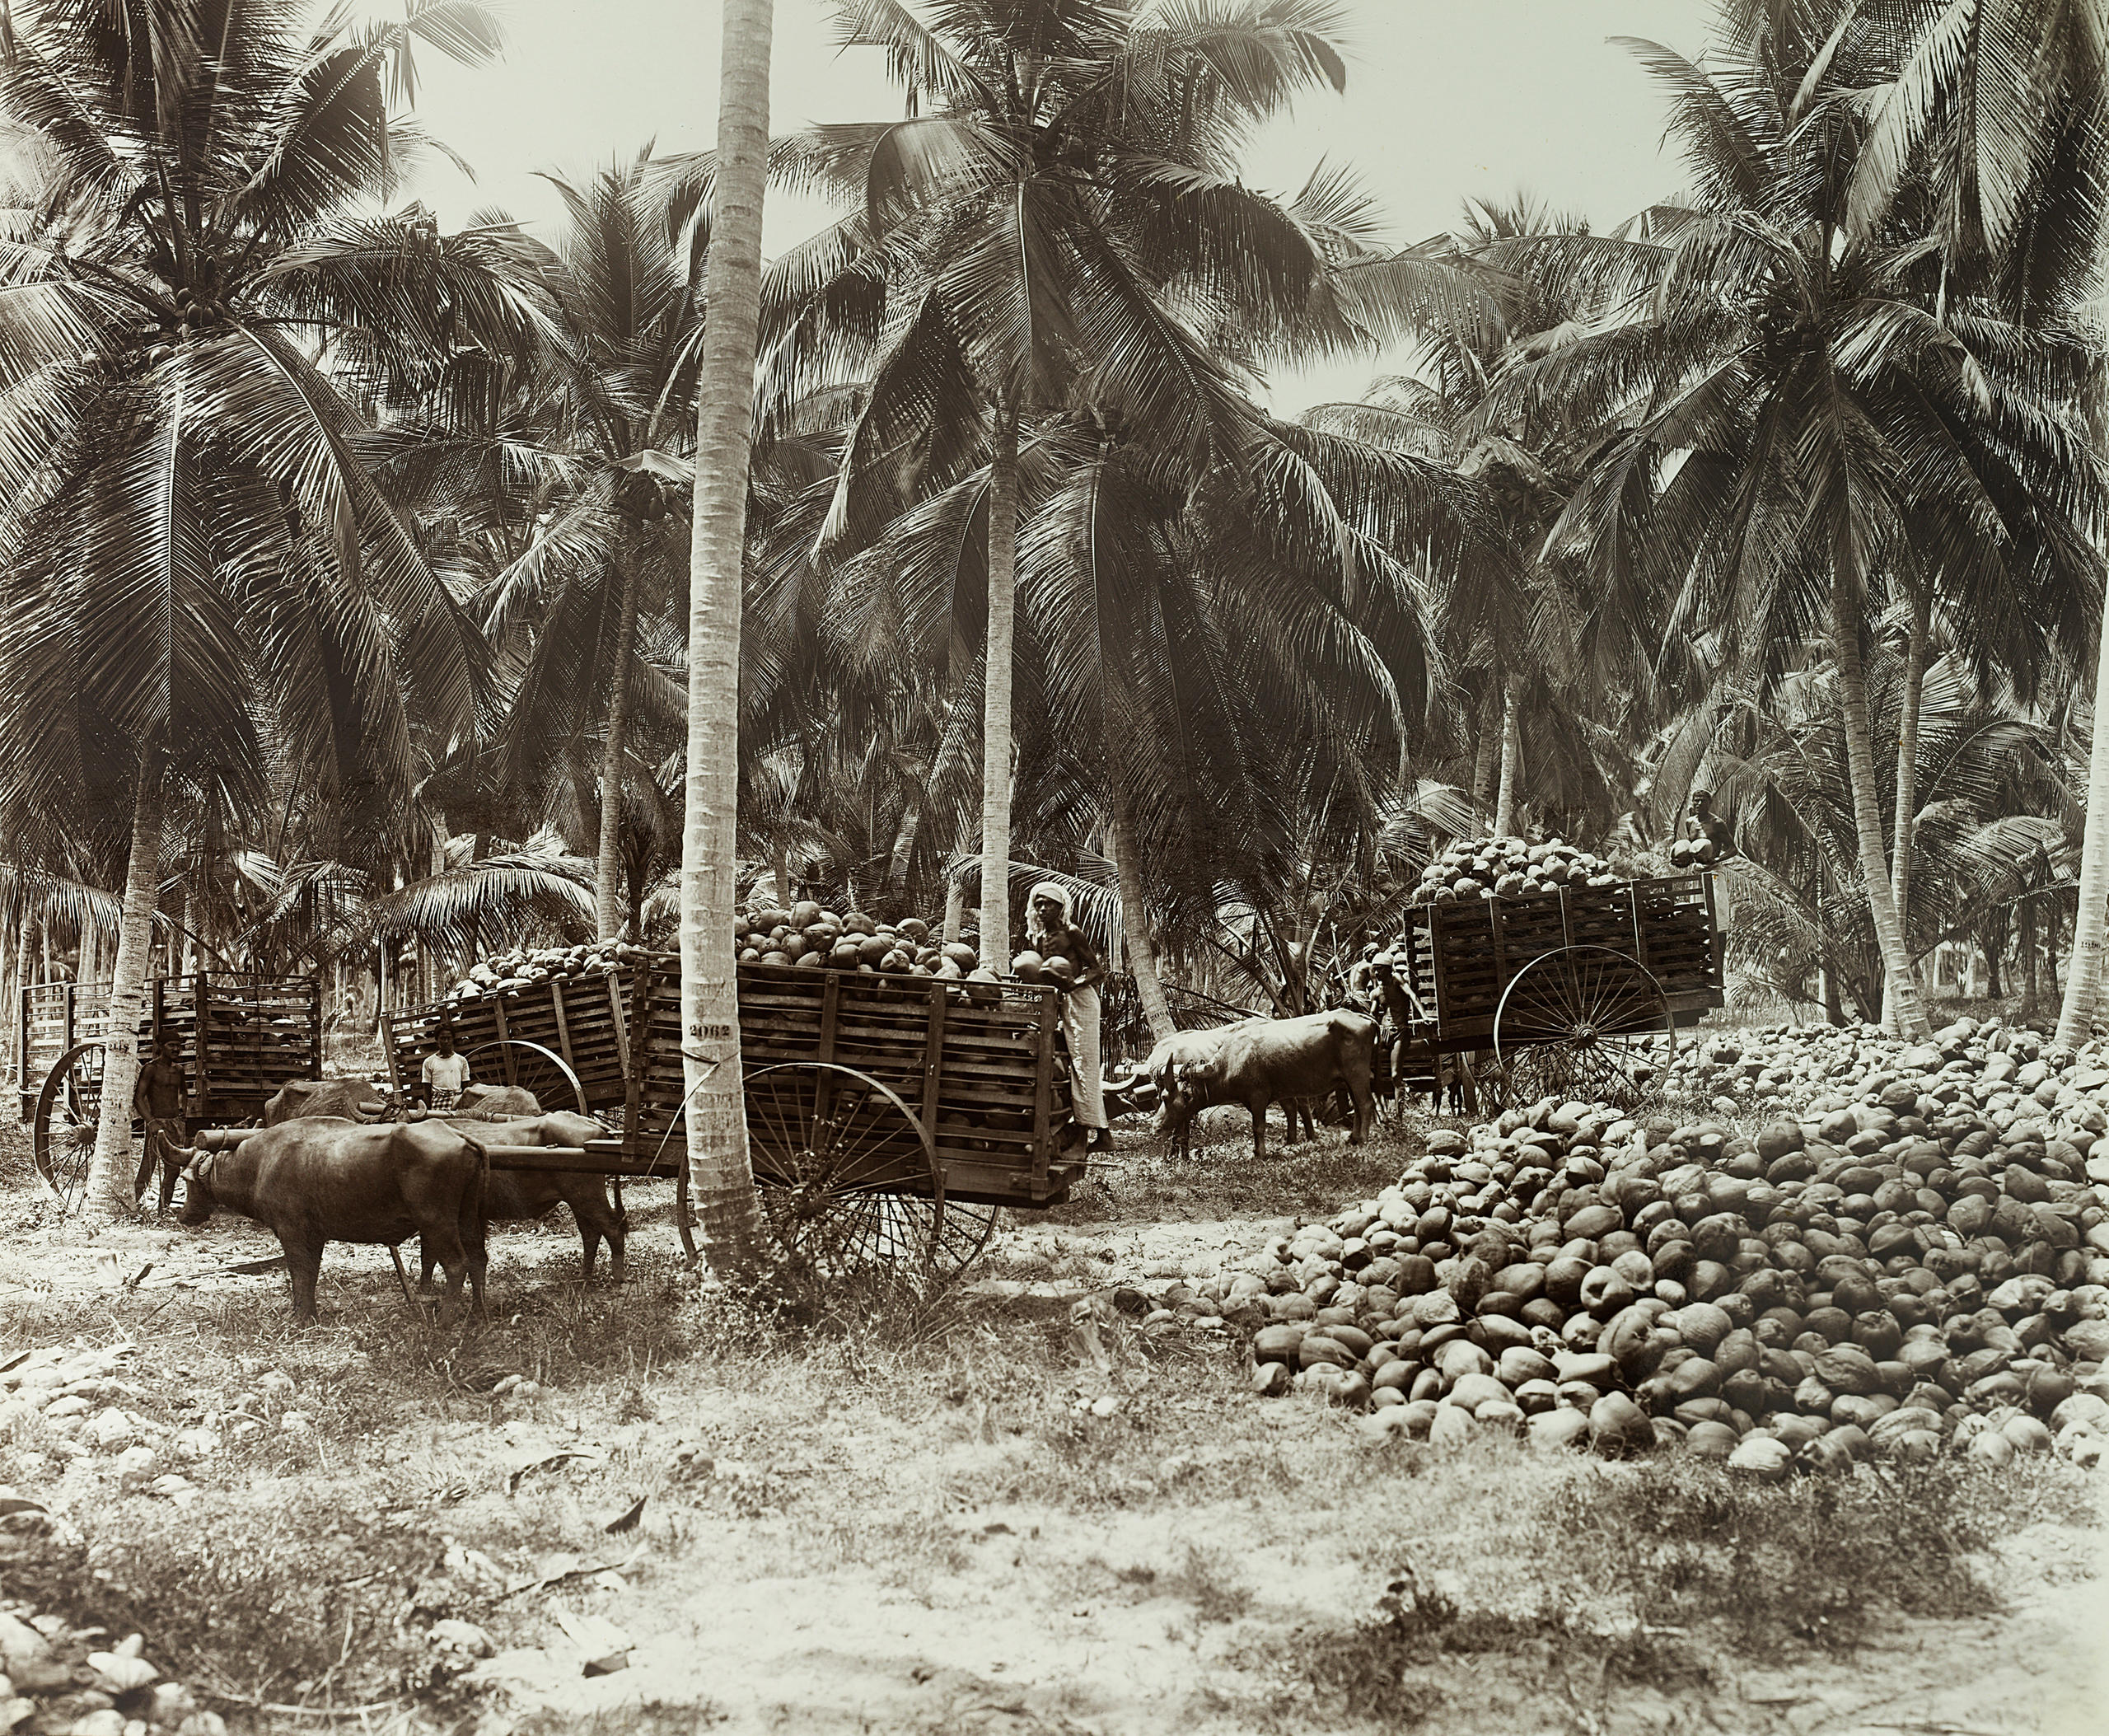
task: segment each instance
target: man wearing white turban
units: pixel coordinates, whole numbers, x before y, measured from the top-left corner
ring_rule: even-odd
[[[1072,977],[1050,971],[1047,979],[1063,992],[1063,1028],[1071,1061],[1073,1111],[1079,1125],[1092,1130],[1091,1151],[1111,1151],[1113,1147],[1103,1101],[1100,1036],[1101,1008],[1097,985],[1106,975],[1105,962],[1071,919],[1071,901],[1066,888],[1051,881],[1035,885],[1029,896],[1025,926],[1028,943],[1045,959],[1065,958],[1074,969]]]

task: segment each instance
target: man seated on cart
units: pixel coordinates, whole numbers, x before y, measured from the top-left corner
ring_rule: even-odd
[[[418,1104],[431,1111],[442,1113],[454,1107],[470,1079],[468,1059],[456,1053],[451,1027],[442,1024],[436,1036],[434,1052],[425,1058],[414,1094]]]
[[[175,1149],[189,1145],[180,1043],[175,1036],[165,1035],[158,1041],[151,1060],[138,1074],[133,1112],[144,1121],[143,1155],[135,1178],[134,1197],[142,1205],[158,1155],[161,1170],[158,1209],[165,1214],[171,1208],[183,1164],[174,1154]]]

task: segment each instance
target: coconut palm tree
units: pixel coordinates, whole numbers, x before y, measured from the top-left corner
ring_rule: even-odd
[[[1884,77],[1883,43],[1797,48],[1794,39],[1764,33],[1728,41],[1726,69],[1715,76],[1652,44],[1637,49],[1668,91],[1696,190],[1684,204],[1658,208],[1611,241],[1546,242],[1574,270],[1620,274],[1632,292],[1625,314],[1515,377],[1513,389],[1561,397],[1595,417],[1607,435],[1551,540],[1555,552],[1610,582],[1656,589],[1650,619],[1669,622],[1671,642],[1714,632],[1721,667],[1753,667],[1775,680],[1812,632],[1826,632],[1835,657],[1863,880],[1901,1029],[1923,1036],[1926,1023],[1896,901],[1868,706],[1866,626],[1902,573],[1977,573],[1970,594],[1992,596],[1999,583],[2043,606],[2089,569],[2088,526],[2099,516],[2100,486],[2065,398],[2041,388],[2041,343],[1981,301],[1936,319],[1941,262],[1910,211],[1863,236],[1845,222],[1862,126],[1859,95]]]
[[[768,159],[768,111],[773,0],[726,0],[722,20],[718,150],[704,292],[710,315],[704,333],[698,388],[690,601],[687,757],[680,905],[682,1045],[686,1092],[687,1154],[707,1260],[720,1273],[751,1266],[759,1250],[760,1214],[746,1129],[732,925],[737,906],[737,826],[741,605],[752,421],[751,406],[760,315],[762,216]]]
[[[1921,201],[1931,209],[1946,282],[1975,289],[2018,323],[2054,330],[2073,321],[2076,302],[2097,293],[2102,255],[2102,214],[2109,187],[2109,41],[2097,8],[2079,0],[1947,0],[1925,14],[1889,83],[1877,91],[1871,131],[1855,175],[1848,219],[1859,232],[1873,232],[1900,206]],[[2056,1041],[2072,1047],[2087,1040],[2104,980],[2105,928],[2109,928],[2109,606],[2102,606],[2095,664],[2098,689],[2077,922]],[[2090,465],[2096,455],[2083,448],[2074,462]]]
[[[504,735],[508,781],[550,807],[575,807],[578,786],[593,783],[598,919],[605,938],[613,938],[625,919],[621,839],[625,789],[648,784],[653,755],[633,756],[632,725],[637,706],[664,733],[679,722],[680,686],[640,652],[640,620],[664,618],[686,534],[679,492],[689,478],[683,447],[702,327],[699,279],[708,227],[684,250],[649,177],[649,151],[582,180],[550,175],[568,214],[546,278],[559,333],[545,353],[553,423],[543,438],[561,464],[563,486],[526,547],[489,581],[484,606],[493,640],[515,655],[517,672]]]
[[[1334,0],[1217,0],[1173,10],[1031,0],[960,0],[921,18],[896,0],[839,0],[844,43],[883,49],[909,96],[905,120],[815,128],[778,146],[779,173],[856,200],[859,208],[803,255],[803,293],[788,293],[776,360],[787,372],[832,367],[869,373],[871,388],[847,448],[821,549],[835,559],[869,545],[902,510],[986,464],[974,519],[984,541],[982,949],[989,965],[1007,963],[1020,473],[1036,423],[1082,394],[1165,449],[1185,453],[1190,476],[1237,463],[1256,418],[1240,386],[1248,364],[1292,340],[1368,341],[1372,314],[1417,280],[1415,262],[1373,261],[1353,283],[1330,270],[1328,247],[1363,219],[1363,204],[1341,176],[1319,175],[1292,204],[1267,199],[1238,181],[1237,156],[1251,128],[1313,85],[1339,88],[1344,72],[1331,42],[1344,15]]]
[[[480,685],[480,639],[357,455],[366,405],[441,386],[447,358],[467,342],[500,354],[521,344],[536,317],[509,231],[444,236],[419,208],[372,215],[414,161],[421,136],[391,98],[409,90],[418,44],[475,64],[498,50],[491,16],[469,0],[413,0],[401,23],[356,26],[334,13],[308,29],[295,12],[199,1],[125,7],[126,29],[105,29],[102,10],[53,7],[16,21],[0,53],[0,106],[15,122],[0,266],[0,568],[7,583],[0,698],[18,723],[0,793],[9,832],[122,835],[125,905],[115,966],[105,1090],[128,1102],[166,817],[210,781],[254,803],[274,756],[298,767],[313,789],[352,803],[406,788],[413,772],[412,711],[442,739],[471,729]],[[91,1181],[96,1210],[124,1210],[125,1117],[103,1121]]]
[[[1764,700],[1749,681],[1715,720],[1700,772],[1721,802],[1733,804],[1743,855],[1726,869],[1736,889],[1737,926],[1730,943],[1741,967],[1770,980],[1789,999],[1809,997],[1808,977],[1821,970],[1873,1018],[1884,1003],[1884,971],[1856,866],[1857,833],[1845,760],[1835,666],[1826,661],[1790,675]],[[1909,815],[1924,871],[1912,878],[1902,917],[1915,963],[1944,940],[1976,933],[1988,914],[2054,886],[2072,856],[2056,709],[2023,700],[2004,679],[1981,685],[1957,648],[1937,634],[1918,693],[1920,760],[1907,795],[1900,784],[1884,795],[1915,802]],[[1898,730],[1911,700],[1904,646],[1878,641],[1868,662],[1870,711],[1881,735]]]

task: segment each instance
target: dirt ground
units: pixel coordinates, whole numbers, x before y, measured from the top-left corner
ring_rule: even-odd
[[[0,1486],[47,1505],[54,1527],[0,1551],[0,1602],[145,1635],[147,1656],[242,1729],[1116,1733],[1274,1731],[1911,1733],[1999,1736],[2109,1729],[2109,1621],[2101,1477],[2042,1462],[2005,1478],[1820,1494],[1734,1491],[1691,1465],[1602,1466],[1485,1439],[1453,1453],[1368,1437],[1337,1411],[1251,1397],[1232,1333],[1139,1314],[1171,1283],[1232,1264],[1269,1233],[1381,1186],[1412,1148],[1393,1131],[1368,1152],[1293,1147],[1260,1175],[1226,1143],[1174,1172],[1124,1135],[1120,1169],[1063,1213],[1006,1224],[978,1281],[919,1311],[841,1296],[766,1315],[681,1270],[663,1188],[634,1191],[631,1281],[582,1288],[568,1219],[495,1238],[489,1322],[449,1328],[405,1306],[383,1250],[330,1248],[316,1328],[292,1327],[283,1272],[234,1270],[276,1252],[246,1220],[192,1232],[148,1220],[88,1236],[51,1215],[13,1148],[0,1163],[0,1371],[21,1351],[106,1352],[96,1396],[161,1453],[155,1486],[38,1418],[0,1416]],[[1686,1514],[1640,1537],[1634,1514]]]

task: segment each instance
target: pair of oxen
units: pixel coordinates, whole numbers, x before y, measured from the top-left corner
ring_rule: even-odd
[[[601,1240],[609,1244],[612,1280],[624,1279],[626,1222],[599,1174],[491,1170],[490,1145],[578,1146],[606,1132],[598,1121],[573,1114],[542,1111],[531,1093],[518,1088],[472,1088],[451,1114],[388,1121],[371,1087],[358,1081],[294,1081],[267,1103],[263,1128],[225,1149],[175,1149],[187,1186],[179,1222],[200,1227],[220,1208],[248,1215],[278,1236],[290,1272],[296,1317],[312,1322],[322,1249],[331,1242],[398,1246],[414,1235],[420,1239],[422,1286],[437,1263],[445,1272],[447,1308],[458,1313],[465,1282],[476,1308],[482,1309],[489,1222],[540,1219],[561,1202],[571,1207],[582,1242],[584,1277],[591,1280]]]

